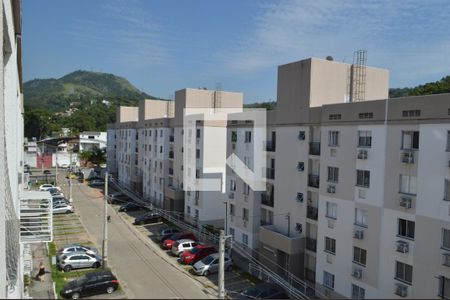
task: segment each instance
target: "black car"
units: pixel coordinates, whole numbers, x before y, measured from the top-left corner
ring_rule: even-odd
[[[137,205],[136,203],[130,202],[123,205],[119,208],[119,212],[136,211],[141,209],[141,206]]]
[[[62,297],[67,298],[78,299],[78,298],[90,295],[102,294],[106,293],[110,294],[114,292],[119,287],[119,282],[115,276],[109,271],[101,271],[95,272],[88,273],[81,277],[66,284],[61,291],[60,294]]]
[[[134,225],[139,225],[155,223],[161,222],[161,216],[157,213],[147,213],[137,218],[136,218],[134,222]]]
[[[47,174],[45,175],[50,174],[51,174],[51,171],[49,170],[45,170],[44,169],[43,174]]]
[[[237,298],[240,299],[289,299],[287,294],[282,287],[276,284],[263,282],[265,283],[260,283],[245,290],[241,292]]]

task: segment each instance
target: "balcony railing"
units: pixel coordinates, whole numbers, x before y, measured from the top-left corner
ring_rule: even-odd
[[[310,145],[309,150],[309,154],[312,155],[320,155],[320,142],[310,142],[309,147]]]
[[[174,157],[174,152],[173,151],[169,151],[169,159],[173,159]]]
[[[261,204],[273,207],[274,205],[274,199],[271,195],[263,193],[261,195]]]
[[[316,252],[317,248],[317,240],[312,238],[307,237],[306,240],[306,249],[310,250],[311,251]]]
[[[265,150],[268,152],[275,152],[276,146],[276,145],[275,141],[267,141],[265,145]]]
[[[319,188],[319,175],[315,175],[309,174],[308,177],[308,186],[312,187]]]
[[[273,180],[275,176],[275,169],[273,168],[266,168],[265,172],[266,178],[267,179],[271,179]]]
[[[317,207],[307,206],[307,218],[318,221],[318,209]]]

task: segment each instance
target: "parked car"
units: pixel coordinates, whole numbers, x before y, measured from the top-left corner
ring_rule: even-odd
[[[52,196],[52,198],[53,202],[54,202],[58,200],[66,200],[69,204],[71,203],[70,199],[65,198],[64,196],[56,195],[54,196]]]
[[[240,299],[289,299],[288,295],[282,287],[276,284],[264,282],[265,283],[260,283],[245,290],[241,292],[237,298]]]
[[[95,180],[91,180],[89,183],[90,186],[103,186],[105,184],[104,180],[100,179],[93,179]]]
[[[70,166],[66,163],[65,163],[58,165],[62,168],[67,168]]]
[[[164,241],[162,245],[164,249],[169,250],[171,250],[173,245],[175,242],[175,241],[183,239],[190,239],[194,241],[196,241],[196,238],[194,234],[190,232],[184,231],[186,232],[179,232],[174,234],[165,240]]]
[[[196,263],[198,261],[213,253],[217,253],[217,251],[214,246],[210,246],[202,245],[200,244],[188,251],[185,251],[180,258],[180,262],[185,264],[192,265]]]
[[[52,174],[51,173],[51,171],[49,170],[45,170],[44,169],[43,174],[48,175]]]
[[[64,203],[58,203],[60,204],[53,205],[53,214],[74,213],[74,209],[72,205]]]
[[[54,188],[56,187],[51,184],[42,184],[41,186],[40,184],[39,191],[46,191],[52,188]]]
[[[52,203],[53,203],[53,207],[55,207],[57,205],[61,204],[65,204],[70,205],[70,203],[68,199],[64,198],[53,198]]]
[[[67,254],[76,253],[74,252],[85,253],[98,254],[98,250],[95,248],[89,247],[79,244],[68,244],[59,249],[56,257],[58,261],[59,261],[62,256]]]
[[[175,233],[181,232],[180,231],[180,230],[174,227],[165,227],[161,229],[157,238],[159,240],[157,241],[163,242],[168,238]]]
[[[147,213],[139,217],[135,218],[134,225],[141,225],[155,223],[161,222],[162,218],[161,217],[158,213],[154,213],[150,212],[151,213]]]
[[[119,287],[119,282],[115,276],[109,271],[101,271],[99,272],[94,272],[88,273],[81,277],[68,283],[64,286],[60,292],[60,295],[65,298],[77,299],[81,297],[93,295],[106,293],[110,294],[114,292]]]
[[[195,274],[204,276],[208,276],[210,274],[218,272],[219,266],[219,254],[217,253],[213,253],[215,254],[210,254],[210,255],[197,262],[193,265],[193,270]],[[231,259],[228,255],[225,255],[224,261],[225,265],[225,267],[224,265],[226,271],[230,271],[232,267],[233,263]]]
[[[174,256],[179,256],[179,257],[186,251],[190,250],[196,246],[198,245],[198,243],[190,239],[181,239],[183,240],[179,240],[174,243],[173,244],[171,251]]]
[[[63,255],[60,259],[58,265],[60,269],[66,271],[64,272],[69,272],[73,269],[88,268],[97,268],[101,266],[101,261],[102,261],[101,257],[95,254],[86,252],[75,252],[69,253]]]
[[[61,190],[55,187],[51,187],[53,188],[48,188],[50,189],[46,190],[50,192],[52,196],[64,196],[64,194],[60,191]]]
[[[130,202],[123,205],[119,208],[119,212],[136,211],[141,209],[141,206],[133,202]]]

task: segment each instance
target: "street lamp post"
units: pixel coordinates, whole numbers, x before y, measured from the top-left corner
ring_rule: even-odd
[[[107,243],[108,237],[107,239],[108,231],[108,225],[107,218],[108,220],[107,212],[108,192],[108,172],[105,172],[105,180],[104,201],[104,208],[103,233],[102,254],[102,262],[103,268],[107,268]]]
[[[228,234],[228,231],[227,228],[228,230],[227,226],[228,228],[227,224],[228,216],[227,218],[228,210],[228,202],[224,201],[223,203],[225,204],[225,209],[226,207],[225,212],[225,234]]]

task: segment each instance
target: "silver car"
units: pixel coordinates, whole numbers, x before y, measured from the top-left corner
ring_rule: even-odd
[[[86,252],[74,252],[70,254],[65,254],[61,257],[58,265],[60,269],[65,270],[63,271],[68,272],[73,269],[88,268],[99,268],[101,265],[101,259],[98,255]]]
[[[61,260],[62,256],[70,254],[77,252],[94,254],[94,255],[98,254],[98,250],[96,248],[90,247],[85,246],[80,244],[68,244],[59,249],[56,257],[57,261]]]
[[[219,253],[215,253],[208,256],[197,262],[193,265],[193,271],[198,275],[207,276],[210,274],[215,273],[219,271]],[[225,255],[225,261],[224,266],[226,271],[231,271],[232,266],[233,264],[232,260],[229,256]]]
[[[72,213],[74,212],[73,206],[65,203],[58,203],[60,204],[53,205],[53,214],[57,214]]]

